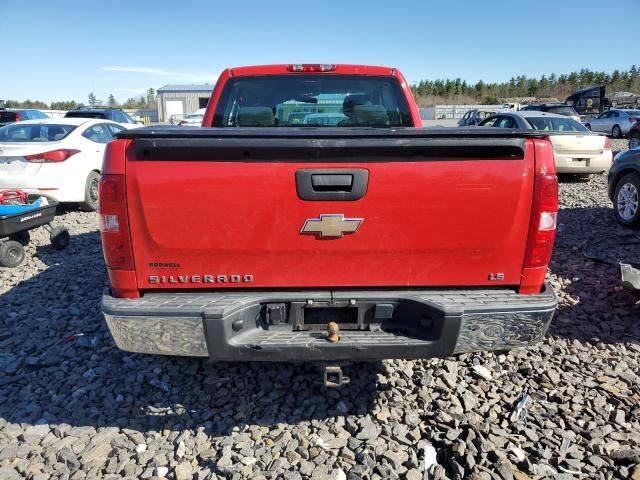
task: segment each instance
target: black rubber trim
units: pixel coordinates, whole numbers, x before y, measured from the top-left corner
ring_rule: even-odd
[[[295,172],[297,193],[301,199],[311,201],[353,201],[361,199],[367,191],[369,171],[365,169],[302,169]]]
[[[298,162],[302,161],[337,162],[406,162],[456,160],[520,160],[524,158],[524,138],[460,138],[440,139],[436,138],[338,139],[306,139],[288,138],[284,139],[262,138],[199,138],[183,139],[165,138],[151,139],[141,138],[134,142],[135,161],[204,161],[227,162]]]
[[[118,138],[134,139],[134,157],[129,160],[145,161],[287,162],[312,161],[337,162],[389,162],[461,160],[519,160],[524,158],[525,138],[545,138],[542,133],[534,131],[521,131],[491,128],[427,129],[412,128],[402,129],[333,128],[324,129],[294,128],[155,128],[134,129],[119,133]]]

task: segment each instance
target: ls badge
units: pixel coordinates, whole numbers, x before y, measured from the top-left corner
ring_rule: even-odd
[[[301,234],[313,234],[320,238],[341,238],[344,234],[355,233],[363,221],[363,218],[345,218],[343,214],[320,214],[319,218],[310,218],[305,221],[300,231]]]

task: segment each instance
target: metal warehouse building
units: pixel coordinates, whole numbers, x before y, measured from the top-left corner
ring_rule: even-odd
[[[201,108],[205,108],[208,102],[211,93],[214,87],[214,84],[193,84],[187,85],[174,84],[163,86],[157,90],[157,94],[158,114],[160,122],[168,122],[171,115],[176,115],[183,116],[192,113]]]

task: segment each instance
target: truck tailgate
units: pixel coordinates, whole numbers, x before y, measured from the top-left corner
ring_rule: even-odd
[[[344,129],[319,132],[301,129],[287,132],[266,129],[238,132],[233,129],[155,130],[141,129],[119,135],[132,140],[127,150],[126,185],[130,230],[139,289],[265,287],[403,287],[519,285],[532,207],[534,168],[533,142],[522,136],[483,130],[451,130],[435,133],[419,129],[379,132]],[[354,177],[366,176],[364,191],[358,198],[346,199],[355,188]],[[319,194],[316,198],[304,199],[306,189]]]

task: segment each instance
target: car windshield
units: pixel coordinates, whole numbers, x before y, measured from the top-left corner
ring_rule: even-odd
[[[577,116],[577,112],[571,107],[567,106],[555,106],[551,107],[548,107],[547,110],[548,112],[561,115],[570,116]]]
[[[202,120],[203,116],[204,115],[198,114],[190,114],[185,117],[185,119],[192,120]]]
[[[42,124],[15,123],[0,128],[0,142],[45,142],[62,140],[72,131],[77,127],[73,125],[57,124],[46,123]]]
[[[640,116],[640,110],[625,110],[625,112],[628,116],[635,117]]]
[[[253,77],[237,77],[229,80],[223,91],[213,119],[212,127],[351,127],[355,126],[380,127],[394,127],[413,126],[408,106],[397,79],[390,77],[347,75],[269,75]]]
[[[540,117],[527,117],[526,119],[533,129],[542,131],[573,132],[588,132],[591,131],[578,122],[570,118]]]

